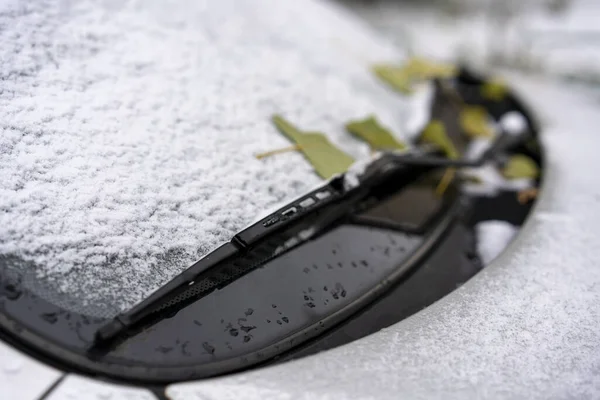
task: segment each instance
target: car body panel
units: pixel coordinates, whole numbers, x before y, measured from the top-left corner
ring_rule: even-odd
[[[33,400],[38,398],[51,388],[64,373],[47,365],[18,351],[7,343],[0,341],[0,394],[3,399],[18,400]]]

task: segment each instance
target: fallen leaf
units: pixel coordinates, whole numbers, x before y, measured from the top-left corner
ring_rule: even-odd
[[[534,179],[538,177],[540,173],[539,167],[530,157],[520,154],[512,155],[503,167],[502,172],[503,176],[508,179],[514,179],[527,178]]]
[[[483,97],[489,100],[500,102],[505,98],[509,91],[507,85],[500,79],[497,78],[486,81],[481,87],[481,93]]]
[[[448,158],[453,159],[459,158],[459,153],[447,134],[444,124],[438,120],[432,120],[424,129],[420,137],[421,142],[437,145],[444,153]]]
[[[415,57],[409,59],[406,63],[400,66],[385,64],[374,65],[373,69],[374,73],[383,81],[395,89],[405,94],[409,94],[413,92],[413,86],[415,82],[432,79],[441,78],[441,79],[455,77],[458,71],[457,67],[451,64],[435,63],[422,58]]]
[[[313,167],[316,173],[326,180],[333,176],[347,171],[350,166],[354,163],[354,159],[331,143],[326,136],[318,132],[303,132],[299,130],[281,116],[276,115],[271,118],[279,131],[295,143],[303,154]]]
[[[381,126],[374,116],[370,116],[363,120],[349,122],[351,123],[346,124],[346,128],[350,133],[367,142],[373,151],[380,150],[403,150],[407,148],[406,144],[397,140],[389,130]]]
[[[523,190],[522,190],[518,192],[517,197],[519,203],[525,205],[523,204],[527,204],[533,200],[538,196],[538,189],[536,188],[531,188]]]
[[[470,138],[492,138],[494,135],[494,131],[490,123],[489,115],[486,109],[481,106],[463,106],[460,112],[459,119],[461,127]]]
[[[413,92],[412,83],[413,85],[412,79],[407,70],[401,67],[386,65],[375,65],[372,69],[376,76],[381,80],[386,83],[394,89],[404,94],[410,94]]]

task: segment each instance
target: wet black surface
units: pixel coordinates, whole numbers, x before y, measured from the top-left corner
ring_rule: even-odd
[[[390,326],[404,319],[428,306],[467,281],[481,269],[482,265],[476,253],[475,240],[472,229],[463,223],[456,223],[446,234],[441,244],[422,265],[406,276],[402,281],[395,285],[377,301],[345,322],[335,327],[319,338],[303,346],[293,350],[273,362],[282,362],[299,358],[352,342],[369,334]]]

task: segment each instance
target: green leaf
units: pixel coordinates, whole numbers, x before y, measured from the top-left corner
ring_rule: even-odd
[[[410,58],[403,66],[397,66],[385,64],[375,65],[373,68],[374,73],[383,81],[396,90],[400,91],[401,93],[408,94],[412,93],[414,83],[421,80],[426,80],[438,78],[449,78],[457,75],[457,68],[451,64],[434,63],[424,59],[423,58]]]
[[[459,159],[459,153],[447,134],[446,129],[442,122],[438,120],[432,120],[425,128],[421,134],[420,139],[422,142],[436,145],[443,151],[448,158],[453,159]]]
[[[381,80],[386,83],[394,89],[404,94],[411,94],[413,90],[412,86],[413,82],[409,72],[401,67],[388,65],[375,65],[372,69],[376,76]]]
[[[374,116],[370,116],[363,120],[349,122],[351,123],[346,124],[346,129],[352,134],[368,143],[372,150],[404,150],[407,146],[403,143],[397,140],[391,132],[385,128],[381,126]]]
[[[488,112],[483,106],[464,106],[460,112],[459,119],[461,127],[466,134],[471,138],[490,138],[494,136],[494,131],[490,123]]]
[[[303,132],[299,130],[281,116],[276,115],[271,118],[281,133],[297,144],[299,149],[314,168],[315,172],[323,178],[328,179],[337,174],[346,172],[350,166],[354,163],[354,159],[331,143],[324,134],[316,132]]]
[[[455,65],[449,64],[437,63],[418,57],[413,57],[405,64],[411,76],[421,79],[448,78],[454,77],[457,74],[458,70]]]
[[[539,177],[540,171],[538,165],[530,157],[520,154],[512,155],[504,166],[502,172],[503,176],[509,179],[514,179],[527,178],[534,179]]]
[[[494,101],[499,102],[503,100],[508,93],[508,88],[506,84],[502,80],[498,79],[493,79],[485,82],[481,87],[481,93],[484,98]]]

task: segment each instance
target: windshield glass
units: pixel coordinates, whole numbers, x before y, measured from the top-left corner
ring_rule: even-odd
[[[362,118],[374,112],[401,137],[404,130],[402,114],[409,109],[406,101],[389,93],[367,70],[370,62],[400,58],[400,54],[384,41],[359,28],[351,18],[334,26],[325,22],[337,11],[311,2],[301,6],[265,3],[265,13],[260,4],[230,1],[208,2],[203,12],[175,9],[99,5],[85,10],[73,5],[61,9],[55,25],[21,33],[21,26],[36,26],[36,19],[52,20],[57,10],[47,4],[30,5],[31,10],[23,10],[22,24],[8,24],[3,35],[21,34],[30,48],[25,52],[16,52],[17,40],[0,49],[3,59],[15,69],[9,74],[11,86],[3,91],[0,167],[0,253],[11,266],[25,272],[28,288],[62,306],[93,316],[111,316],[130,307],[277,205],[284,204],[324,181],[298,151],[257,159],[256,155],[293,144],[272,125],[270,117],[277,112],[305,131],[319,131],[354,160],[370,157],[369,146],[346,133],[340,122]],[[43,45],[48,41],[56,44],[50,53]],[[173,26],[188,25],[184,33]],[[114,31],[129,32],[116,37]]]

